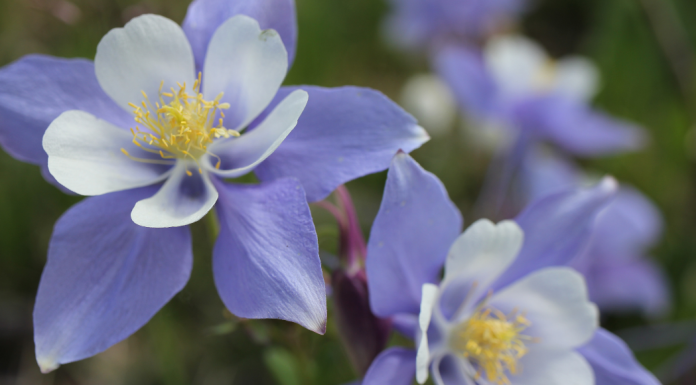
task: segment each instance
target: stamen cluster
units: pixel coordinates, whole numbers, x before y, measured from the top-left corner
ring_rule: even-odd
[[[456,329],[453,335],[452,346],[455,351],[478,368],[477,379],[485,372],[485,377],[489,382],[501,385],[510,383],[506,373],[515,374],[518,370],[518,360],[524,356],[527,352],[524,341],[528,341],[532,338],[520,334],[532,324],[521,314],[514,313],[507,316],[498,310],[490,308],[483,308],[476,311],[474,315]]]
[[[130,106],[134,108],[135,121],[146,130],[141,130],[140,126],[131,129],[134,144],[146,151],[160,155],[161,159],[145,159],[132,157],[124,148],[120,149],[124,154],[135,161],[160,164],[173,164],[176,159],[190,159],[198,165],[198,170],[202,173],[198,160],[206,153],[219,159],[215,167],[220,168],[220,158],[208,151],[208,147],[215,139],[240,136],[239,132],[227,129],[223,126],[224,110],[230,108],[229,103],[219,103],[224,93],[220,93],[213,101],[204,100],[200,92],[201,78],[200,74],[194,85],[192,94],[186,91],[186,83],[178,84],[179,90],[172,88],[170,92],[162,92],[164,82],[160,85],[159,100],[153,104],[146,93],[142,92],[144,99],[139,106],[131,102]],[[214,125],[219,111],[218,125]],[[168,103],[165,98],[169,99]]]
[[[557,75],[557,64],[555,60],[550,59],[545,61],[542,67],[537,71],[533,77],[533,85],[537,91],[549,91],[553,87],[556,80]]]

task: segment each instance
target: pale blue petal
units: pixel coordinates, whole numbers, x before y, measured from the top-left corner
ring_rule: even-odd
[[[624,342],[616,336],[609,332],[603,329],[599,329],[595,334],[594,338],[586,345],[578,349],[578,352],[583,355],[592,367],[595,375],[595,385],[660,385],[660,382],[636,360],[633,354]]]
[[[566,265],[581,253],[585,251],[589,244],[597,215],[608,205],[615,196],[619,185],[612,177],[606,177],[593,188],[572,190],[554,194],[531,203],[515,220],[523,230],[525,239],[522,250],[516,259],[494,286],[499,289],[532,272],[545,267]]]
[[[622,258],[627,255],[631,257],[642,252],[656,242],[662,233],[663,221],[660,211],[648,198],[635,188],[626,185],[622,185],[612,203],[602,212],[597,221],[594,252],[608,258]],[[530,198],[536,200],[548,195],[582,185],[585,178],[579,169],[568,160],[560,156],[540,151],[536,148],[529,152],[525,158],[522,171],[526,190]]]
[[[597,222],[595,240],[593,244],[593,253],[597,254],[599,259],[609,258],[614,259],[631,259],[643,253],[657,242],[662,234],[663,224],[662,216],[658,208],[644,195],[632,187],[622,186],[612,204],[602,213]]]
[[[582,175],[574,164],[559,155],[548,153],[537,147],[533,147],[528,151],[522,164],[521,173],[521,177],[526,201],[530,202],[561,191],[578,187],[580,183]]]
[[[554,94],[545,97],[533,98],[527,100],[514,106],[512,115],[513,123],[526,131],[533,133],[541,139],[549,141],[570,153],[582,156],[599,156],[628,151],[634,151],[643,147],[647,140],[645,131],[641,128],[630,123],[616,119],[595,110],[581,102]]]
[[[391,317],[393,329],[400,333],[406,337],[415,340],[417,331],[419,327],[418,322],[418,314],[401,313],[395,315]]]
[[[598,215],[588,250],[574,259],[570,265],[585,274],[591,299],[606,311],[629,311],[640,310],[649,315],[658,315],[669,309],[669,290],[663,273],[653,262],[644,259],[646,249],[656,242],[662,232],[662,219],[659,211],[648,199],[635,189],[627,186],[622,186],[611,203]],[[523,174],[528,196],[537,198],[581,184],[582,174],[567,160],[539,151],[529,153],[525,160]]]
[[[316,233],[304,192],[298,181],[291,179],[283,179],[274,182],[257,185],[238,185],[226,184],[218,180],[214,181],[219,193],[217,212],[220,223],[220,233],[214,249],[213,266],[216,285],[223,301],[231,312],[240,317],[255,319],[275,318],[294,322],[320,334],[324,334],[327,314],[324,281],[318,251],[318,245]]]
[[[34,311],[34,325],[37,362],[44,372],[55,369],[58,365],[86,358],[103,351],[137,331],[187,283],[192,266],[191,238],[188,228],[152,229],[141,227],[131,222],[130,213],[135,202],[153,194],[155,187],[113,193],[85,199],[65,213],[57,223],[49,246],[48,261],[41,278]]]
[[[190,5],[186,16],[183,22],[183,28],[191,44],[194,54],[197,69],[201,71],[206,56],[208,45],[217,28],[231,17],[238,15],[246,15],[258,21],[262,29],[274,29],[279,33],[288,53],[289,64],[291,65],[295,55],[297,39],[297,26],[294,0],[195,0]]]
[[[477,118],[485,118],[495,114],[498,108],[499,94],[497,87],[486,67],[481,53],[472,48],[457,46],[448,46],[436,54],[434,64],[436,70],[449,86],[463,110]]]
[[[364,88],[344,87],[332,89],[302,85],[301,89],[309,92],[309,101],[295,128],[275,152],[256,168],[255,172],[261,181],[269,181],[284,177],[299,178],[307,194],[308,201],[313,202],[323,199],[338,186],[359,177],[386,169],[397,150],[409,152],[419,147],[429,139],[426,133],[409,114],[378,91]],[[276,104],[297,88],[285,87],[278,94],[267,110],[272,111]],[[262,121],[264,113],[257,121]]]
[[[374,360],[361,385],[410,385],[415,377],[416,367],[416,352],[413,350],[395,347],[384,351]]]
[[[395,156],[388,173],[382,204],[373,225],[369,240],[366,265],[372,310],[379,317],[386,317],[401,313],[419,313],[422,286],[426,283],[436,283],[439,279],[440,273],[450,247],[461,232],[462,218],[458,210],[449,198],[443,184],[432,174],[426,171],[405,153],[400,153]]]
[[[670,307],[670,292],[668,280],[664,273],[658,265],[648,259],[631,261],[616,261],[598,262],[588,270],[582,271],[587,280],[590,298],[594,302],[604,311],[611,312],[623,311],[628,312],[638,310],[649,316],[657,316],[665,313]]]
[[[398,47],[406,49],[430,48],[445,40],[450,39],[454,36],[464,39],[481,38],[501,28],[505,22],[517,16],[524,8],[526,1],[522,0],[406,0],[392,0],[393,14],[388,18],[386,27],[387,38]]]

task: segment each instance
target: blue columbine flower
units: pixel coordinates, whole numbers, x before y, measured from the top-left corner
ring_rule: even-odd
[[[396,155],[389,172],[383,200],[371,232],[366,265],[372,310],[378,316],[392,318],[395,327],[418,342],[418,351],[395,347],[385,351],[374,361],[362,385],[393,384],[410,384],[415,376],[423,384],[430,370],[436,385],[483,384],[566,384],[570,377],[578,384],[610,384],[655,385],[660,383],[637,363],[624,343],[610,333],[597,327],[597,310],[590,302],[581,276],[563,265],[583,250],[589,238],[595,218],[616,193],[617,183],[608,177],[592,189],[562,192],[533,203],[514,222],[508,221],[496,225],[486,220],[476,222],[461,236],[462,219],[439,180],[425,171],[406,154]],[[444,265],[445,277],[439,280]]]
[[[72,207],[56,224],[37,296],[34,314],[36,357],[43,372],[99,353],[138,330],[187,283],[192,267],[191,237],[186,225],[197,220],[215,206],[221,232],[214,249],[213,264],[216,285],[225,304],[234,314],[246,318],[277,318],[291,321],[323,334],[326,317],[325,291],[315,232],[307,202],[320,200],[345,181],[386,168],[397,149],[414,150],[428,139],[416,121],[379,92],[360,88],[280,87],[295,53],[296,29],[293,0],[196,0],[191,4],[182,28],[163,17],[148,15],[134,19],[123,28],[113,30],[100,42],[95,62],[30,55],[0,70],[0,145],[19,160],[40,165],[48,181],[80,194],[93,196]],[[257,185],[227,184],[221,180],[254,171],[262,183]]]
[[[587,249],[572,261],[571,265],[585,276],[591,299],[604,311],[610,312],[639,310],[650,317],[663,314],[670,308],[669,295],[669,286],[663,271],[658,265],[647,257],[647,250],[656,244],[662,232],[663,222],[660,212],[651,201],[635,188],[623,185],[618,191],[615,198],[604,211],[600,213],[594,227],[593,236]],[[570,161],[550,152],[536,150],[527,154],[522,168],[524,187],[520,190],[526,190],[526,201],[532,201],[565,189],[576,188],[584,184],[589,177],[576,168]]]
[[[439,51],[433,60],[436,70],[450,86],[462,109],[484,129],[498,131],[505,141],[499,145],[513,148],[515,144],[543,141],[551,143],[569,153],[582,156],[594,156],[641,148],[645,141],[644,133],[636,126],[610,117],[591,108],[589,102],[598,89],[599,74],[592,63],[580,57],[571,57],[556,61],[551,60],[538,44],[520,36],[500,36],[489,41],[482,52],[463,46],[451,45]]]
[[[435,47],[440,44],[454,40],[476,40],[491,34],[509,25],[526,8],[527,0],[390,0],[392,12],[385,22],[384,28],[387,39],[395,45],[408,50]]]

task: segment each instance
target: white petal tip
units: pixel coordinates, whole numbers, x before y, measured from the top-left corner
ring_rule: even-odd
[[[494,229],[496,225],[490,220],[486,218],[483,218],[479,219],[470,226],[467,230],[477,228],[485,228],[490,231],[490,230]]]
[[[277,36],[280,38],[280,37],[276,30],[272,29],[265,29],[267,30],[262,30],[259,36],[259,38],[265,41],[265,40],[269,38],[273,38]]]
[[[510,231],[522,232],[522,230],[516,222],[512,220],[503,220],[496,225],[500,229],[504,229]]]
[[[431,138],[427,131],[421,126],[415,126],[417,127],[413,130],[417,133],[417,140],[421,142],[422,144],[428,142]]]
[[[428,377],[428,373],[427,366],[425,369],[421,368],[418,368],[417,370],[416,377],[417,381],[419,384],[423,384],[427,381]]]
[[[325,319],[320,325],[311,329],[310,330],[320,335],[324,335],[326,332],[326,330],[327,324]]]
[[[140,208],[137,203],[136,205],[131,213],[131,219],[136,225],[148,228],[164,228],[183,227],[195,223],[204,217],[209,210],[194,216],[190,216],[185,218],[173,218],[167,215],[150,215],[142,213]]]
[[[315,319],[308,323],[301,324],[307,329],[320,335],[324,335],[326,333],[327,323],[327,316],[325,312],[324,315],[320,318]]]
[[[57,369],[57,368],[61,365],[54,360],[52,360],[43,358],[37,358],[37,362],[39,366],[41,373],[46,374],[51,372]]]
[[[617,180],[612,176],[608,175],[603,178],[598,185],[598,188],[610,194],[613,194],[617,192],[619,188],[619,184]]]
[[[175,217],[163,211],[162,213],[154,212],[143,204],[142,205],[141,201],[136,204],[131,212],[131,219],[136,225],[148,228],[164,228],[183,227],[195,223],[204,217],[212,208],[215,202],[204,208],[198,212],[185,217]]]

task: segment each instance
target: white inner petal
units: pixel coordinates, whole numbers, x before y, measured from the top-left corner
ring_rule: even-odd
[[[595,385],[595,380],[593,370],[587,361],[581,355],[576,352],[568,350],[562,350],[558,351],[550,351],[530,353],[521,360],[522,370],[519,374],[511,378],[512,384],[519,385]]]
[[[129,148],[134,155],[149,156],[133,145],[131,133],[119,128],[86,112],[74,110],[64,113],[51,123],[43,137],[43,146],[48,156],[48,166],[51,173],[62,185],[74,192],[83,195],[96,195],[150,185],[163,180],[169,173],[167,166],[133,161],[121,152],[121,148]]]
[[[582,101],[589,101],[597,92],[599,87],[600,77],[599,71],[591,61],[581,57],[570,57],[557,61],[556,68],[555,85],[554,89],[570,97],[578,99]]]
[[[196,164],[192,162],[178,161],[170,177],[153,197],[137,202],[131,214],[132,221],[141,226],[155,228],[161,228],[185,226],[201,219],[214,205],[218,198],[218,193],[211,181],[207,172],[199,173]]]
[[[226,119],[227,128],[237,130],[243,129],[266,108],[278,91],[285,77],[288,65],[287,52],[278,33],[274,30],[261,30],[258,23],[252,18],[242,15],[238,15],[228,20],[219,27],[210,41],[204,67],[203,92],[206,99],[212,99],[224,92],[223,100],[232,106]]]
[[[494,293],[488,303],[492,307],[501,311],[506,314],[516,311],[522,311],[531,324],[525,331],[526,334],[535,338],[535,342],[528,345],[529,349],[541,350],[571,349],[582,345],[590,340],[599,325],[599,314],[596,306],[589,301],[585,281],[581,275],[570,268],[560,267],[540,270],[529,275],[508,286],[498,293]]]
[[[116,28],[107,33],[98,45],[95,60],[95,69],[97,78],[102,88],[116,103],[129,112],[134,110],[128,103],[141,104],[144,91],[153,103],[158,100],[158,92],[162,84],[165,91],[177,87],[177,83],[185,83],[191,87],[195,79],[195,70],[193,54],[188,41],[182,29],[174,22],[158,15],[145,15],[135,18],[126,24],[124,28]]]
[[[516,257],[522,246],[524,234],[517,224],[511,221],[503,221],[496,225],[486,219],[482,219],[470,226],[453,244],[448,254],[445,267],[445,281],[463,275],[469,275],[482,286],[488,286]]]
[[[422,288],[422,297],[419,317],[420,337],[417,354],[416,363],[416,374],[417,380],[421,385],[428,379],[428,369],[430,361],[430,353],[427,333],[440,288],[432,284],[424,284]]]
[[[308,101],[308,93],[302,90],[297,90],[287,96],[253,131],[243,133],[241,137],[217,141],[209,147],[209,151],[219,157],[221,161],[221,169],[216,169],[210,159],[202,163],[211,171],[223,177],[231,178],[240,176],[249,172],[274,152],[294,128]]]
[[[448,309],[446,316],[456,322],[464,318],[473,311],[473,307],[489,289],[490,285],[508,268],[518,254],[523,242],[523,233],[517,224],[511,221],[504,221],[496,225],[486,219],[482,219],[470,226],[453,244],[448,254],[445,267],[445,276],[443,282],[443,301],[451,307],[457,307]]]
[[[551,62],[541,46],[530,40],[520,36],[507,36],[494,39],[486,46],[484,54],[491,73],[504,94],[514,96],[533,92],[539,88],[540,82],[546,82],[553,83],[553,74],[546,73],[546,68]],[[549,79],[543,79],[545,74],[550,75]]]

